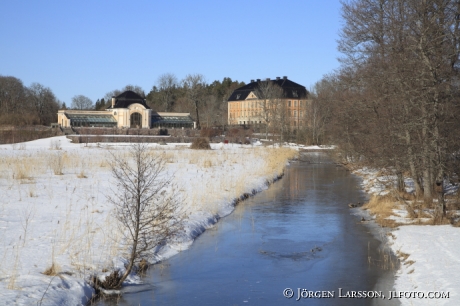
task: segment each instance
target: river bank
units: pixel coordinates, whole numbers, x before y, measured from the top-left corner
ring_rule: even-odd
[[[460,272],[460,228],[449,224],[443,225],[430,225],[432,211],[426,208],[420,218],[412,218],[407,209],[410,199],[403,203],[392,200],[388,193],[394,185],[395,178],[388,175],[382,175],[381,171],[365,168],[352,171],[362,178],[362,188],[369,194],[371,201],[375,201],[374,205],[379,206],[374,212],[371,219],[374,223],[374,232],[388,241],[387,245],[398,258],[398,269],[395,280],[394,287],[395,292],[401,296],[397,299],[404,305],[457,305],[460,300],[460,282],[458,276]],[[412,192],[410,179],[405,179],[407,193]],[[458,186],[449,186],[449,192],[453,194],[457,191]],[[368,210],[360,213],[368,215]],[[368,209],[369,205],[363,208]]]
[[[114,269],[124,269],[125,249],[120,249],[121,235],[117,230],[111,207],[106,197],[113,186],[110,170],[108,149],[123,155],[130,144],[74,144],[64,137],[53,137],[24,143],[0,146],[0,186],[2,193],[0,200],[0,291],[3,303],[10,305],[85,305],[95,292],[87,282],[91,275],[108,273]],[[236,199],[242,195],[266,189],[268,184],[281,175],[288,159],[296,155],[296,151],[284,148],[264,148],[251,146],[214,144],[211,151],[195,151],[176,144],[160,145],[152,144],[152,154],[160,154],[167,162],[167,173],[174,176],[182,198],[187,217],[184,234],[174,241],[161,248],[152,262],[163,260],[190,247],[194,239],[205,230],[210,228],[220,219],[233,211]],[[127,285],[141,283],[141,279],[134,274],[127,279]]]

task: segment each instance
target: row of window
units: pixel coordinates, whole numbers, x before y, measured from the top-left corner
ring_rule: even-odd
[[[229,109],[233,109],[250,108],[259,108],[261,107],[263,102],[260,102],[251,101],[247,102],[237,102],[229,103]],[[307,101],[296,100],[290,101],[292,100],[288,100],[287,103],[288,107],[298,107],[296,106],[302,107],[306,107],[307,105]]]
[[[246,121],[238,121],[238,124],[262,124],[262,121],[253,121],[250,120]],[[303,121],[296,122],[294,121],[295,122],[290,122],[289,125],[292,126],[303,126]]]
[[[260,112],[248,111],[238,111],[236,112],[232,112],[230,113],[230,117],[241,117],[239,116],[248,117],[261,116],[261,114]],[[291,117],[302,117],[304,113],[303,111],[299,111],[299,112],[295,110],[296,111],[291,111],[287,114]]]

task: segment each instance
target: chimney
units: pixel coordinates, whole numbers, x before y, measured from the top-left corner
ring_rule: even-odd
[[[254,81],[254,79],[252,79],[251,78],[250,83],[253,83]]]
[[[270,78],[266,78],[266,82],[269,82],[270,80]]]
[[[115,100],[116,100],[114,96],[113,96],[111,100],[112,104],[111,102],[112,106],[113,109],[115,104]]]
[[[283,76],[283,80],[287,80],[287,76]]]
[[[280,77],[276,77],[276,80],[280,80]]]
[[[257,79],[257,82],[260,82],[261,80],[262,79]]]

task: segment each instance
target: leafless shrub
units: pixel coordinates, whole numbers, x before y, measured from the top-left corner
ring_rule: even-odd
[[[128,159],[112,154],[111,162],[112,174],[116,184],[116,188],[108,199],[115,207],[115,216],[119,223],[124,239],[130,251],[126,270],[119,280],[111,285],[115,288],[120,287],[138,261],[142,258],[147,258],[153,255],[156,248],[181,233],[183,229],[182,221],[183,215],[180,210],[177,191],[172,187],[172,177],[168,177],[165,173],[165,161],[160,155],[154,154],[148,148],[146,144],[136,143],[131,146]]]
[[[210,150],[211,148],[209,141],[207,138],[200,137],[195,139],[194,140],[191,145],[190,148],[193,149]]]

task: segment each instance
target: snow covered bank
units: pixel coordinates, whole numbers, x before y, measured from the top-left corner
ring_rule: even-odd
[[[110,171],[108,149],[118,154],[125,154],[129,144],[72,144],[66,137],[54,137],[20,144],[0,146],[0,292],[5,305],[84,305],[94,292],[85,282],[91,274],[123,267],[125,250],[120,249],[120,234],[117,230],[111,207],[106,198],[114,186]],[[233,210],[234,199],[245,193],[267,188],[266,183],[282,172],[287,160],[296,153],[292,149],[215,144],[212,151],[190,150],[179,144],[158,145],[150,144],[153,154],[158,154],[168,161],[167,173],[172,175],[183,200],[183,208],[187,213],[186,234],[159,251],[154,261],[169,257],[190,246],[196,236]],[[43,273],[53,265],[54,272],[49,276]],[[139,278],[132,276],[127,282],[139,282]]]
[[[407,295],[398,299],[402,305],[458,305],[460,301],[460,228],[449,225],[410,225],[412,224],[425,223],[430,220],[426,218],[414,219],[410,217],[404,205],[394,204],[391,216],[386,218],[397,222],[399,226],[391,231],[388,240],[392,250],[401,260],[400,267],[397,272],[394,291]],[[365,168],[354,172],[363,178],[363,189],[367,192],[374,195],[386,195],[389,188],[394,187],[396,177],[383,175],[375,170]],[[412,192],[412,183],[411,179],[405,179],[406,191]],[[457,189],[450,185],[448,192],[452,193]],[[418,296],[412,297],[406,292],[412,292]],[[439,296],[448,292],[448,298]],[[382,235],[388,232],[381,229]]]

